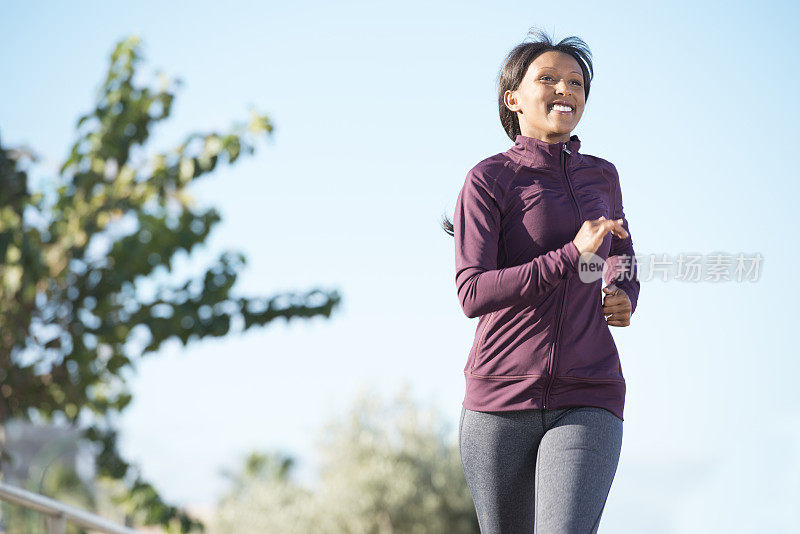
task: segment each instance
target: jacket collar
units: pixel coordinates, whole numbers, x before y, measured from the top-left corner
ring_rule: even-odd
[[[539,139],[521,135],[517,135],[514,144],[506,153],[518,163],[531,167],[548,167],[559,168],[562,164],[562,156],[567,154],[564,150],[565,147],[570,152],[572,157],[576,156],[580,147],[581,142],[577,135],[571,135],[569,141],[556,143],[547,143]]]

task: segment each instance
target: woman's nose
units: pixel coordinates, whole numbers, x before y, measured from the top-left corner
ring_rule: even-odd
[[[562,79],[556,86],[557,89],[559,93],[564,94],[566,95],[569,91],[568,85],[567,85],[566,81]]]

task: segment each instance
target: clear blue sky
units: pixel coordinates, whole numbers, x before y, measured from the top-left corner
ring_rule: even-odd
[[[217,206],[224,215],[206,250],[182,265],[183,272],[196,272],[221,249],[243,250],[250,260],[236,290],[261,295],[320,287],[340,289],[344,304],[331,320],[282,322],[238,336],[181,347],[176,341],[142,362],[130,383],[136,399],[121,419],[123,449],[170,500],[182,504],[212,501],[227,487],[218,473],[252,448],[281,449],[299,456],[301,477],[314,479],[313,439],[323,421],[346,410],[361,387],[390,394],[408,380],[417,399],[439,406],[455,430],[464,390],[463,370],[476,322],[463,316],[455,292],[453,241],[437,227],[441,213],[451,214],[466,172],[479,161],[510,146],[497,117],[494,82],[502,57],[536,25],[557,39],[577,34],[591,46],[596,69],[588,104],[577,130],[582,151],[612,160],[620,171],[627,215],[637,254],[761,253],[765,259],[755,284],[643,280],[639,305],[630,327],[613,329],[628,386],[622,456],[603,520],[608,532],[786,532],[800,521],[800,404],[796,388],[800,366],[794,337],[798,316],[796,201],[800,197],[797,88],[798,8],[791,3],[679,2],[652,4],[449,2],[445,3],[205,2],[181,3],[140,1],[124,3],[6,3],[0,23],[0,132],[4,145],[29,144],[49,159],[37,172],[44,176],[67,155],[77,118],[91,107],[115,41],[134,32],[143,37],[146,75],[158,68],[184,80],[170,121],[158,127],[149,150],[172,148],[187,132],[223,129],[246,117],[249,104],[268,114],[277,126],[273,142],[263,142],[255,155],[198,182],[193,189],[199,202]]]

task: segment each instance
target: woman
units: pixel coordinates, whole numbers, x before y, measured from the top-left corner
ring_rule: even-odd
[[[457,293],[465,315],[479,318],[474,340],[465,368],[466,392],[461,411],[459,436],[462,465],[474,502],[482,533],[595,533],[616,471],[621,449],[625,385],[619,357],[609,326],[628,326],[640,293],[635,256],[624,213],[618,173],[612,162],[579,152],[580,138],[571,134],[582,116],[592,77],[591,52],[582,40],[572,36],[555,45],[544,32],[533,31],[534,39],[514,47],[506,58],[498,80],[500,121],[514,144],[509,150],[484,159],[471,169],[459,194],[452,225],[445,219],[444,228],[455,236]]]

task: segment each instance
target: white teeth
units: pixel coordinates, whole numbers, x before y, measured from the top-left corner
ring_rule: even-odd
[[[553,107],[554,110],[563,111],[574,111],[571,107],[564,105],[559,104],[555,104]]]

